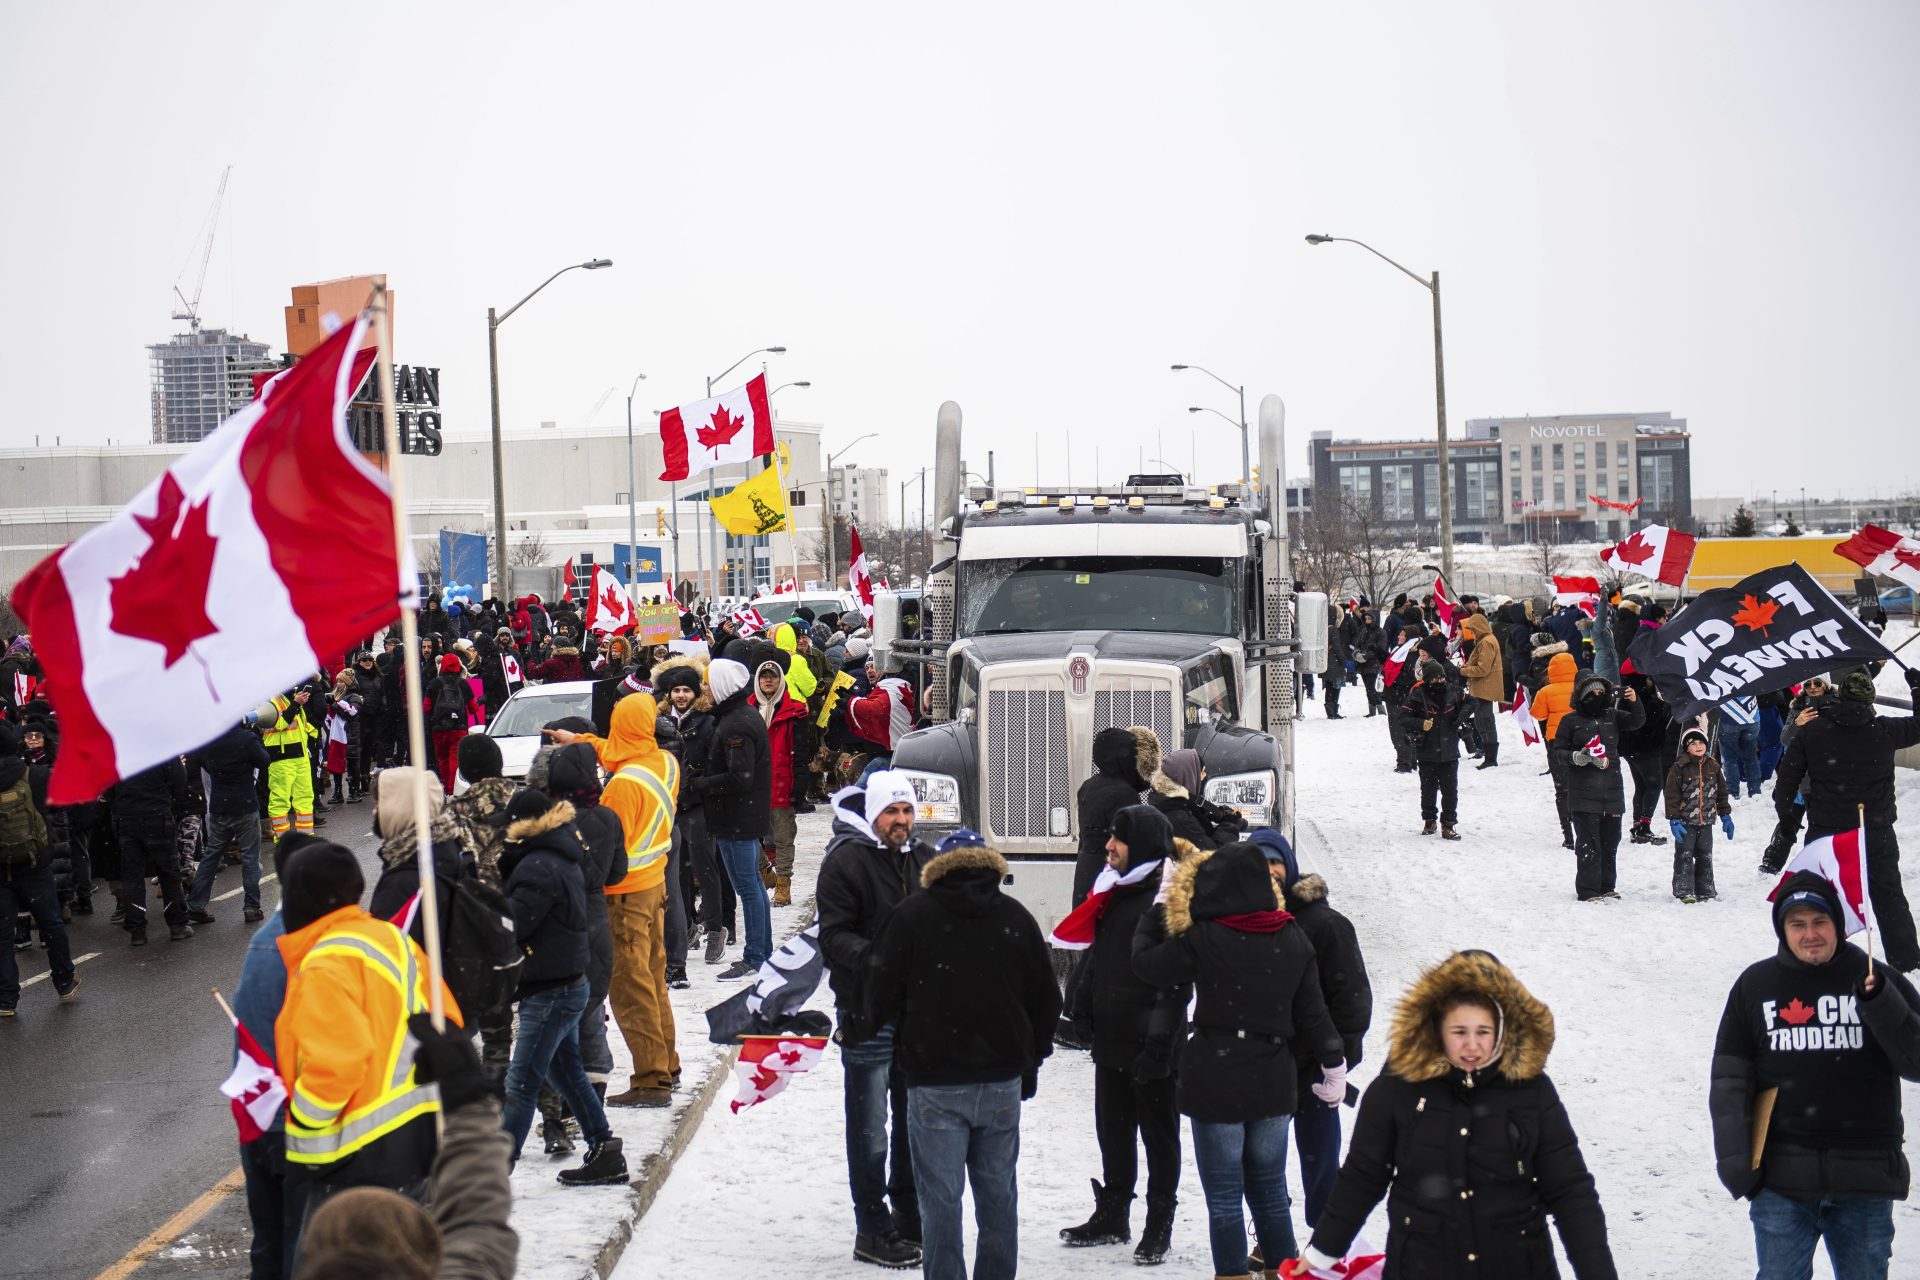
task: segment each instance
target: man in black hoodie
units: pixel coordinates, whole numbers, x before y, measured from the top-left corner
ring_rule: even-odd
[[[261,897],[261,846],[256,783],[272,763],[258,733],[237,723],[188,758],[187,767],[196,772],[204,771],[212,784],[208,792],[209,826],[187,899],[189,921],[200,925],[215,922],[208,909],[214,882],[229,841],[237,843],[241,859],[244,921],[254,923],[264,919]]]
[[[1144,752],[1140,732],[1152,737],[1152,730],[1113,727],[1097,731],[1091,747],[1095,772],[1082,783],[1076,795],[1079,838],[1072,893],[1072,906],[1081,905],[1105,863],[1113,816],[1122,808],[1142,803],[1152,793],[1148,778],[1156,770],[1160,747],[1156,737],[1150,752]],[[1090,1013],[1083,1005],[1085,954],[1076,959],[1064,986],[1069,996],[1054,1038],[1057,1046],[1083,1050],[1092,1047]],[[1154,768],[1142,768],[1143,755],[1155,762]]]
[[[151,874],[158,877],[164,901],[164,913],[171,941],[183,941],[192,937],[175,838],[175,824],[179,811],[187,802],[187,781],[181,758],[174,756],[111,787],[106,796],[120,850],[121,892],[125,925],[133,946],[147,945],[146,877]]]
[[[708,833],[736,896],[746,938],[742,958],[719,975],[723,981],[752,977],[772,953],[770,903],[760,875],[761,843],[771,831],[771,750],[767,728],[753,703],[750,671],[739,662],[722,658],[709,664],[705,679],[712,698],[714,723],[703,765],[690,773],[682,792],[690,790],[703,804]]]
[[[820,869],[815,893],[819,938],[834,995],[845,1078],[846,1147],[856,1223],[855,1259],[895,1269],[916,1266],[921,1261],[919,1213],[906,1130],[907,1108],[905,1076],[895,1053],[895,1024],[871,1022],[866,994],[872,948],[898,906],[920,887],[922,874],[934,851],[913,838],[916,793],[905,777],[882,769],[870,776],[865,791],[850,787],[833,797],[834,831]],[[888,1140],[889,1103],[893,1125],[890,1163]]]
[[[901,902],[875,943],[866,996],[870,1021],[897,1027],[897,1059],[905,1072],[915,1178],[922,1206],[924,1270],[929,1277],[965,1275],[960,1204],[970,1184],[979,1228],[974,1276],[994,1280],[1016,1274],[1018,1232],[1016,1174],[1021,1102],[1035,1095],[1039,1065],[1050,1053],[1061,1002],[1039,925],[1022,905],[1000,891],[1008,866],[976,833],[962,828],[946,838],[919,874],[924,891]]]
[[[1620,764],[1622,735],[1642,726],[1646,714],[1631,685],[1618,692],[1607,679],[1587,671],[1576,680],[1571,709],[1560,719],[1552,745],[1567,755],[1568,807],[1576,843],[1576,895],[1583,903],[1616,898],[1616,859],[1626,805]]]
[[[1901,1078],[1920,1083],[1920,995],[1902,975],[1842,940],[1843,905],[1831,882],[1809,870],[1790,876],[1775,894],[1772,923],[1780,944],[1774,956],[1747,967],[1729,993],[1713,1052],[1709,1103],[1718,1175],[1733,1196],[1750,1198],[1760,1275],[1810,1275],[1810,1259],[1823,1235],[1838,1277],[1886,1277],[1893,1238],[1892,1201],[1907,1198],[1911,1173],[1902,1149]],[[1757,1169],[1752,1158],[1756,1108],[1772,1090],[1770,1118],[1760,1127],[1761,1158]]]
[[[1865,825],[1868,889],[1890,965],[1904,973],[1920,967],[1920,942],[1900,878],[1893,757],[1898,750],[1920,743],[1920,716],[1878,717],[1874,711],[1875,687],[1866,670],[1855,670],[1841,678],[1837,697],[1818,708],[1809,722],[1797,729],[1777,769],[1774,804],[1783,821],[1791,814],[1796,793],[1805,800],[1808,841]],[[1920,699],[1920,672],[1909,670],[1904,674],[1910,689]]]

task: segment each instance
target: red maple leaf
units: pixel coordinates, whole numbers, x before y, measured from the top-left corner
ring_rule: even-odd
[[[207,615],[206,602],[217,542],[207,531],[207,499],[182,511],[185,495],[170,472],[162,478],[156,512],[152,517],[132,517],[151,540],[148,548],[127,572],[110,582],[111,630],[163,646],[166,667],[171,668],[197,640],[220,631]]]
[[[1629,565],[1640,565],[1651,558],[1655,547],[1637,530],[1612,550],[1609,556]]]
[[[1920,549],[1912,549],[1903,544],[1895,548],[1893,553],[1897,561],[1908,568],[1920,571]]]
[[[1759,601],[1750,593],[1743,597],[1740,608],[1732,617],[1732,622],[1765,635],[1780,605],[1774,600]]]
[[[1813,1017],[1815,1012],[1814,1008],[1803,1004],[1796,996],[1790,1003],[1779,1010],[1780,1017],[1789,1024],[1797,1026],[1805,1023]]]
[[[605,590],[599,602],[600,608],[611,615],[619,615],[625,612],[621,602],[621,596],[615,587],[610,584]]]
[[[702,425],[696,428],[696,437],[701,444],[710,449],[729,442],[741,429],[745,423],[744,417],[733,415],[722,405],[716,407],[709,425]]]

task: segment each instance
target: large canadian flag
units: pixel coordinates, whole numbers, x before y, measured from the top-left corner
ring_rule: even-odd
[[[389,482],[353,445],[346,425],[354,359],[367,325],[364,317],[335,333],[144,489],[127,508],[36,566],[17,585],[12,599],[34,639],[64,738],[47,796],[54,805],[92,801],[109,785],[209,741],[257,705],[319,669],[323,655],[342,653],[365,641],[413,602],[417,573],[411,557],[398,561]]]
[[[1663,526],[1650,525],[1636,531],[1623,541],[1600,552],[1602,563],[1622,574],[1640,574],[1671,585],[1684,585],[1698,539]]]
[[[618,580],[606,568],[596,567],[593,576],[593,589],[588,601],[585,617],[586,630],[607,636],[634,626],[635,619],[632,603]]]
[[[1863,566],[1870,574],[1891,577],[1913,588],[1920,589],[1920,541],[1905,537],[1879,526],[1868,524],[1855,534],[1835,547],[1835,553]]]
[[[660,417],[664,469],[659,479],[667,481],[681,480],[721,465],[745,463],[775,450],[775,435],[765,375],[761,373],[742,386],[716,397],[663,412]]]
[[[856,526],[850,526],[850,548],[851,562],[849,572],[850,584],[857,595],[866,625],[871,628],[874,611],[874,588],[867,558]]]

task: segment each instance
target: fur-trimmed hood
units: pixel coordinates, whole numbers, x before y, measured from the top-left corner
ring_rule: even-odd
[[[1535,645],[1531,650],[1531,656],[1534,660],[1549,659],[1554,656],[1568,652],[1568,647],[1565,642],[1556,639],[1549,643]]]
[[[953,873],[973,869],[992,869],[998,877],[1004,878],[1007,872],[1007,865],[1003,857],[995,851],[981,846],[971,846],[951,850],[936,856],[925,865],[919,878],[922,888],[930,889],[939,881]]]
[[[1161,872],[1166,879],[1164,914],[1168,934],[1175,937],[1190,930],[1194,924],[1226,914],[1277,909],[1281,904],[1266,868],[1266,858],[1257,846],[1243,842],[1229,845],[1219,850],[1201,851],[1183,841],[1176,843],[1176,862]],[[1259,881],[1265,885],[1264,898],[1245,867],[1233,867],[1241,875],[1228,875],[1229,864],[1258,860]],[[1236,857],[1219,862],[1203,880],[1201,871],[1230,849]]]
[[[566,826],[574,820],[576,811],[571,803],[560,800],[543,813],[510,823],[506,830],[506,840],[510,843],[521,843],[537,835]]]
[[[961,916],[973,918],[985,917],[995,909],[1007,871],[1006,862],[1000,854],[983,846],[965,846],[938,854],[923,867],[920,878],[923,888],[947,910]]]
[[[1496,1010],[1497,1051],[1490,1068],[1511,1081],[1531,1080],[1543,1074],[1556,1034],[1551,1009],[1533,996],[1507,967],[1486,951],[1460,951],[1423,973],[1409,988],[1396,1009],[1390,1031],[1387,1069],[1399,1078],[1416,1082],[1440,1079],[1455,1069],[1444,1054],[1436,1021],[1458,997],[1470,995],[1492,1002]]]
[[[550,657],[555,658],[570,657],[578,657],[581,649],[571,644],[555,644],[550,651]]]
[[[1154,792],[1171,798],[1180,799],[1191,798],[1188,789],[1180,785],[1162,771],[1155,773],[1148,778],[1149,785]]]
[[[664,713],[667,707],[671,690],[677,685],[688,684],[696,690],[696,697],[691,706],[692,711],[711,715],[714,703],[705,682],[708,662],[691,655],[677,655],[653,668],[651,678],[654,694]]]
[[[1142,779],[1151,780],[1161,773],[1162,747],[1156,734],[1151,728],[1140,726],[1129,726],[1127,730],[1135,738],[1135,750],[1136,770]]]
[[[1285,904],[1304,905],[1323,901],[1327,898],[1329,890],[1324,878],[1318,874],[1309,874],[1300,878],[1298,882],[1287,886],[1284,893]]]

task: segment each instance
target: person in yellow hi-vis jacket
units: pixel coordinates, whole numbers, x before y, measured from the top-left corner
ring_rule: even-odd
[[[310,835],[314,826],[314,798],[308,742],[319,737],[306,709],[310,693],[303,687],[288,695],[277,695],[270,703],[277,717],[262,737],[271,761],[268,770],[268,815],[274,840],[294,829]]]
[[[353,853],[330,842],[314,841],[295,851],[283,870],[281,911],[286,932],[276,942],[287,971],[286,997],[274,1025],[278,1069],[287,1089],[285,1145],[289,1184],[301,1184],[309,1214],[329,1195],[349,1187],[379,1186],[421,1198],[435,1152],[439,1088],[416,1079],[409,1017],[430,1010],[429,966],[419,947],[399,927],[370,915],[358,905],[365,883]],[[439,996],[449,1025],[462,1022],[458,1004],[442,982]]]
[[[651,695],[635,693],[622,698],[611,712],[609,737],[550,730],[556,742],[582,741],[592,745],[608,779],[600,801],[620,819],[628,854],[628,875],[606,891],[613,944],[613,965],[609,994],[614,1016],[632,1055],[629,1089],[606,1097],[607,1105],[665,1107],[671,1104],[673,1087],[680,1074],[673,1016],[667,993],[665,931],[666,873],[680,778],[679,762],[657,744],[657,705]]]

